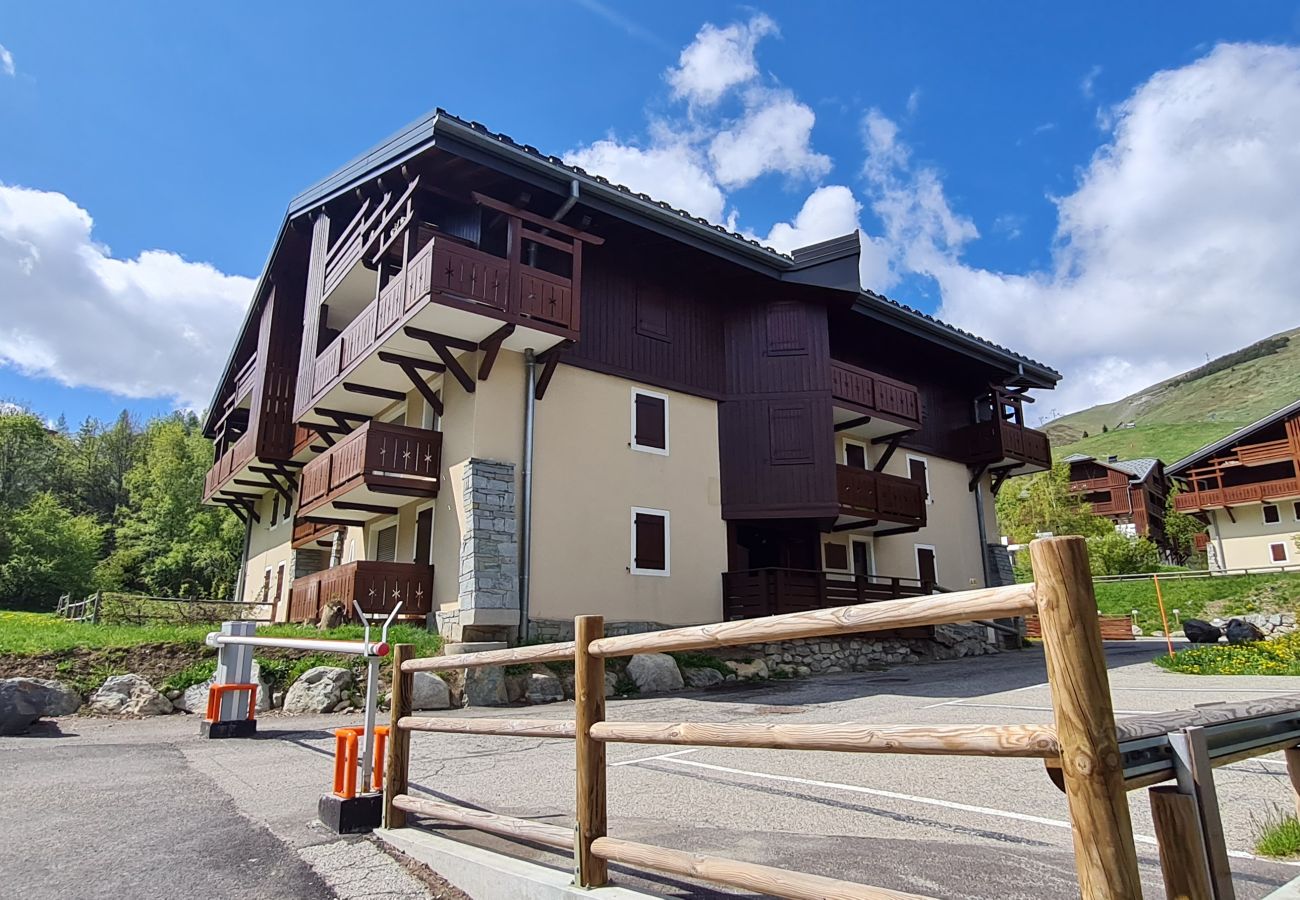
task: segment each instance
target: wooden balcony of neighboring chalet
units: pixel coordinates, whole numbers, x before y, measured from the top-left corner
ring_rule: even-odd
[[[339,440],[302,468],[298,519],[333,525],[361,524],[378,516],[393,514],[413,497],[437,497],[440,477],[442,433],[433,430],[369,421]]]
[[[365,615],[387,615],[401,602],[400,619],[424,618],[432,611],[434,566],[424,564],[368,561],[357,561],[322,570],[293,580],[290,590],[289,620],[293,622],[318,622],[322,606],[337,602],[350,611],[355,599]]]
[[[1188,512],[1300,498],[1300,478],[1287,478],[1240,485],[1198,489],[1195,485],[1175,496],[1175,508],[1180,512]]]
[[[471,197],[487,216],[504,218],[508,236],[501,256],[429,221],[413,197],[414,183],[398,202],[363,208],[329,248],[325,259],[322,303],[332,316],[344,315],[346,323],[318,352],[313,364],[311,397],[299,398],[299,413],[314,407],[371,412],[366,406],[390,402],[395,393],[410,390],[425,372],[449,371],[469,393],[477,380],[486,380],[498,351],[533,349],[540,354],[579,337],[581,321],[581,274],[583,245],[603,243],[601,238],[477,193]],[[485,351],[477,372],[458,359],[459,355]]]
[[[916,430],[922,426],[922,415],[919,391],[915,386],[839,361],[831,360],[831,388],[836,431],[845,431],[860,437],[876,437]]]
[[[1069,482],[1069,491],[1077,493],[1091,493],[1099,491],[1109,491],[1119,489],[1127,490],[1130,480],[1127,474],[1117,471],[1110,471],[1107,475],[1094,478],[1073,480]]]
[[[839,464],[836,468],[837,491],[840,508],[840,519],[836,526],[866,528],[885,522],[920,527],[926,524],[926,496],[924,482],[863,468]]]
[[[968,463],[985,466],[992,470],[1004,470],[1016,475],[1051,469],[1050,439],[1045,433],[1011,421],[994,420],[975,423],[956,430],[951,443],[962,460]]]
[[[937,586],[913,578],[830,572],[782,568],[757,568],[723,573],[723,620],[744,619],[931,594]]]

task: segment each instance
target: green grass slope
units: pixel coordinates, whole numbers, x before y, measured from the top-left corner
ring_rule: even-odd
[[[1207,443],[1224,436],[1300,398],[1300,327],[1271,337],[1114,402],[1096,406],[1054,420],[1046,426],[1056,458],[1077,452],[1098,456],[1114,454],[1124,458],[1155,456],[1170,464]],[[1133,422],[1133,428],[1118,427]]]

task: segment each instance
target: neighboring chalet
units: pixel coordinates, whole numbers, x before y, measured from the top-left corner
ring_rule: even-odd
[[[1050,368],[859,288],[857,233],[784,255],[439,110],[293,199],[204,426],[217,451],[204,493],[248,522],[243,594],[273,606],[276,620],[314,621],[325,603],[357,601],[365,612],[426,619],[454,639],[504,639],[564,633],[579,613],[603,613],[612,632],[761,615],[994,583],[1006,572],[991,498],[1006,477],[1050,466],[1048,438],[1024,425],[1025,392],[1060,380]]]
[[[1089,504],[1093,513],[1110,519],[1120,531],[1132,537],[1146,537],[1162,549],[1168,549],[1164,523],[1169,486],[1163,463],[1154,457],[1124,460],[1112,455],[1104,461],[1087,455],[1073,454],[1062,460],[1069,465],[1069,489]]]
[[[1210,569],[1265,568],[1300,564],[1300,477],[1300,399],[1262,419],[1200,449],[1168,467],[1168,474],[1183,485],[1183,491],[1174,497],[1177,511],[1198,516],[1209,523],[1207,554]]]

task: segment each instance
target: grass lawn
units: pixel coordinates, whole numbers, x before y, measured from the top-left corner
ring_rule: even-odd
[[[1171,630],[1178,633],[1171,610],[1178,609],[1181,618],[1228,617],[1256,612],[1294,610],[1300,606],[1300,574],[1262,574],[1161,580],[1160,587]],[[1163,629],[1153,581],[1149,578],[1141,580],[1095,583],[1095,591],[1099,609],[1103,614],[1128,616],[1134,608],[1138,610],[1138,623],[1147,633]]]
[[[1203,645],[1176,652],[1172,657],[1167,655],[1159,657],[1154,661],[1163,668],[1184,674],[1215,675],[1300,675],[1300,633],[1293,633],[1272,640],[1240,645]]]

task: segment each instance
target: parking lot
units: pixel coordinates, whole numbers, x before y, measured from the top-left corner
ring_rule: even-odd
[[[609,745],[610,835],[701,852],[714,853],[939,897],[1030,898],[1077,897],[1066,803],[1037,760],[952,758],[760,750]],[[1051,723],[1050,698],[1040,649],[983,658],[610,702],[609,719],[716,722],[960,724]],[[181,789],[172,802],[211,807],[256,829],[265,828],[291,850],[302,850],[332,839],[307,825],[330,776],[331,728],[351,721],[351,717],[288,718],[268,716],[256,741],[201,742],[192,718],[123,723],[70,719],[60,724],[78,737],[0,739],[0,762],[7,770],[18,761],[29,779],[42,770],[41,750],[97,747],[107,773],[114,753],[131,754],[137,765],[182,766],[186,772],[157,771],[153,781],[162,791],[193,776],[217,789],[208,800]],[[570,826],[574,795],[572,743],[560,740],[416,734],[412,742],[411,792]],[[1300,868],[1251,856],[1256,825],[1271,809],[1292,810],[1293,795],[1280,758],[1270,757],[1233,764],[1215,771],[1239,898],[1260,897],[1300,874]],[[1117,716],[1300,691],[1300,679],[1177,676],[1149,663],[1163,643],[1111,643],[1107,649]],[[1148,897],[1162,897],[1156,850],[1144,791],[1129,795]],[[71,835],[83,822],[74,795],[30,813]],[[714,896],[717,892],[674,880],[642,881],[615,867],[614,878],[682,897]],[[11,842],[21,826],[15,795],[5,791],[2,842]],[[528,716],[570,718],[572,703],[529,708]],[[570,861],[542,850],[516,847],[514,851],[568,870]],[[122,813],[148,800],[156,817],[160,798],[137,792],[121,796]],[[73,853],[66,841],[45,842],[42,853]],[[276,881],[292,875],[291,859],[280,862]],[[304,882],[301,896],[316,896],[319,888]],[[501,715],[485,708],[452,715]]]

